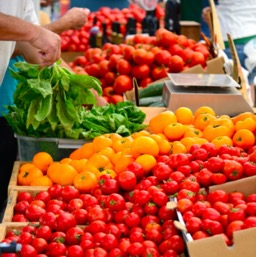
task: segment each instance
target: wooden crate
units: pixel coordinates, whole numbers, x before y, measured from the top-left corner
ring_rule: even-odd
[[[47,190],[48,188],[48,186],[21,186],[17,184],[17,180],[19,172],[20,167],[27,162],[21,161],[15,161],[13,167],[12,174],[9,182],[8,189],[8,194],[9,194],[11,190],[16,190],[14,189],[21,190],[31,190],[29,189],[38,190]]]
[[[25,187],[21,187],[18,189],[12,189],[9,194],[8,197],[6,206],[3,217],[2,222],[3,223],[5,223],[12,222],[12,218],[14,214],[14,208],[17,202],[17,198],[19,193],[22,192],[28,192],[35,196],[38,192],[48,190],[44,188],[46,187],[36,188],[38,187],[32,187],[26,186],[28,187],[23,186]]]
[[[16,230],[21,231],[23,228],[24,227],[30,223],[26,222],[12,222],[10,223],[4,223],[0,224],[0,242],[5,239],[6,235],[9,231]]]

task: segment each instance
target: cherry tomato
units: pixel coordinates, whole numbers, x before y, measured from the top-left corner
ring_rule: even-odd
[[[117,179],[119,184],[122,189],[129,191],[134,189],[136,185],[137,181],[136,176],[133,172],[129,171],[124,171],[119,174],[118,173]]]
[[[242,178],[243,174],[243,166],[238,162],[234,160],[224,160],[225,166],[224,164],[223,172],[227,177],[230,180],[236,180]]]

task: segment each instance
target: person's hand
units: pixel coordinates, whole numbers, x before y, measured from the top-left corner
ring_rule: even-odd
[[[70,9],[69,9],[62,18],[65,19],[66,19],[67,24],[69,24],[70,28],[68,29],[78,30],[76,29],[81,29],[87,21],[90,10],[86,8],[78,8],[74,7]]]
[[[209,15],[211,11],[211,8],[209,7],[205,7],[204,9],[203,7],[202,13],[202,17],[205,22],[209,25],[210,21],[209,19]]]
[[[38,63],[42,66],[48,66],[52,64],[59,59],[60,59],[61,54],[61,50],[60,45],[61,47],[61,41],[60,37],[56,34],[42,27],[38,26],[35,25],[35,32],[32,39],[29,43],[34,47],[38,49],[37,52],[37,57]]]

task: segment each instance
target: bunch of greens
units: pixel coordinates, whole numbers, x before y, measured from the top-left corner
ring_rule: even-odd
[[[21,136],[40,137],[48,137],[79,139],[91,139],[99,135],[106,133],[119,133],[120,135],[127,136],[146,127],[142,124],[145,118],[145,114],[131,102],[122,102],[115,105],[109,105],[101,107],[96,106],[96,99],[94,95],[91,91],[93,88],[100,96],[102,93],[101,82],[96,78],[91,76],[75,74],[60,66],[60,62],[56,62],[52,67],[47,67],[41,68],[37,65],[31,64],[24,62],[17,62],[15,65],[18,71],[11,70],[11,74],[19,83],[14,95],[14,106],[7,106],[9,112],[5,117],[15,133]],[[86,105],[93,105],[92,109],[87,109]]]

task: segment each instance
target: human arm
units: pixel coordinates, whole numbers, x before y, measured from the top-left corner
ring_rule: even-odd
[[[78,8],[74,7],[74,8],[69,9],[64,15],[57,20],[48,24],[44,25],[44,27],[58,34],[62,33],[64,31],[72,29],[73,30],[81,29],[87,21],[88,16],[90,12],[90,10],[86,8]]]
[[[32,46],[36,48],[37,50],[38,63],[43,66],[50,65],[60,58],[61,53],[60,46],[60,41],[61,43],[60,37],[56,34],[42,27],[33,24],[16,17],[0,13],[0,40],[5,41],[9,41],[28,42]]]

